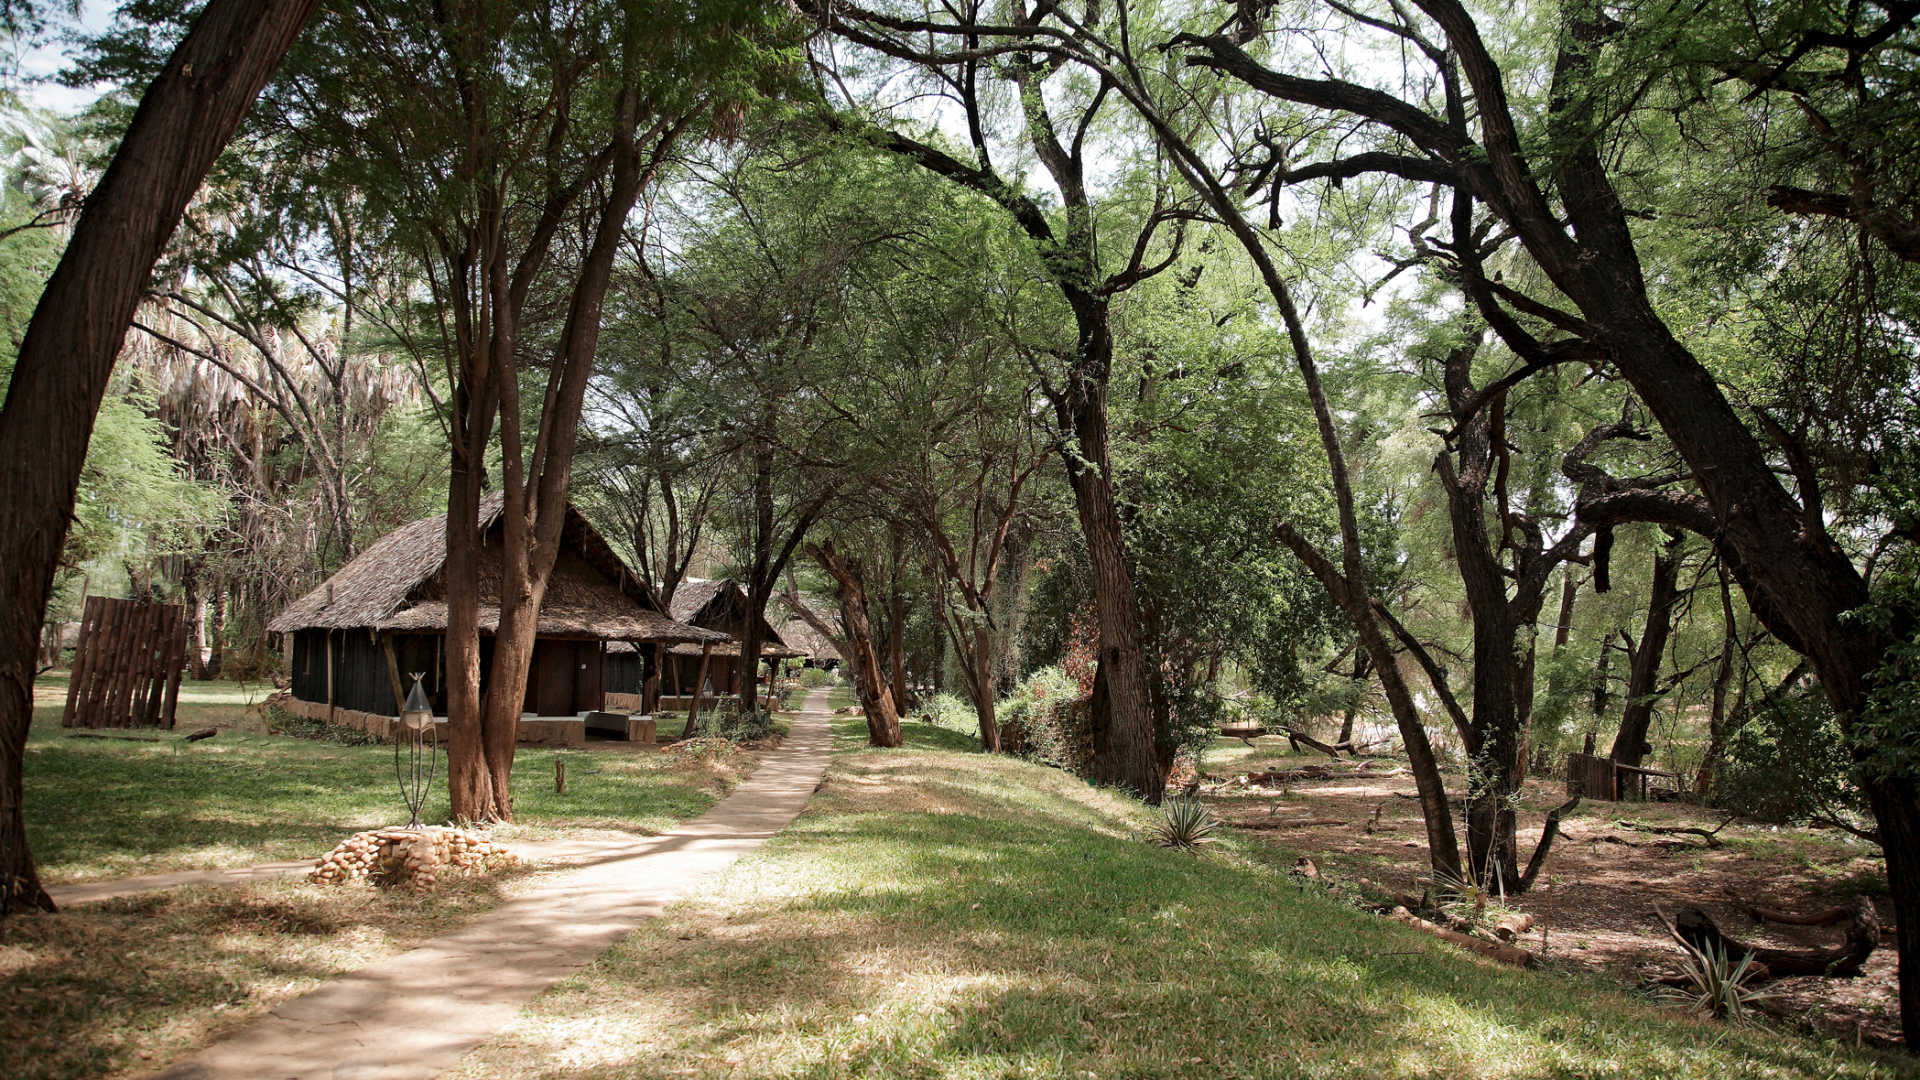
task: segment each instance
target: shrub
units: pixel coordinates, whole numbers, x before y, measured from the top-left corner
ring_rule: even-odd
[[[1079,684],[1061,667],[1047,667],[1035,672],[1024,681],[1018,693],[998,704],[997,713],[1004,750],[1018,754],[1080,774],[1085,773],[1091,754],[1091,739]]]
[[[977,716],[971,703],[964,698],[950,693],[941,693],[932,696],[920,706],[919,713],[923,721],[943,728],[977,735],[978,728]]]
[[[1150,828],[1150,838],[1159,846],[1191,850],[1212,842],[1214,834],[1223,823],[1200,799],[1176,796],[1165,801],[1161,807],[1162,815]]]
[[[1851,761],[1835,715],[1822,693],[1799,692],[1760,708],[1729,742],[1726,764],[1716,775],[1715,804],[1766,823],[1787,824],[1859,809],[1860,797],[1850,778]]]
[[[273,705],[265,710],[269,733],[308,740],[328,742],[351,746],[367,746],[383,744],[385,740],[371,733],[320,719],[297,715]]]
[[[770,737],[775,731],[772,713],[764,709],[742,710],[737,699],[730,699],[701,714],[693,733],[699,737],[720,739],[732,742],[751,742]]]
[[[828,687],[838,683],[837,679],[833,673],[821,668],[806,667],[799,670],[798,677],[801,684],[805,689],[819,689]]]
[[[1768,992],[1755,989],[1746,984],[1753,973],[1753,954],[1747,952],[1736,964],[1721,948],[1711,945],[1704,951],[1688,942],[1682,942],[1686,950],[1682,973],[1685,985],[1660,988],[1660,996],[1693,1012],[1721,1019],[1741,1020],[1752,1005],[1771,996]]]

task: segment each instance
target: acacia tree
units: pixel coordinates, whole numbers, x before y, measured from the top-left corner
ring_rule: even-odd
[[[279,100],[280,113],[326,147],[334,179],[357,185],[380,231],[361,246],[382,242],[411,253],[434,305],[426,316],[451,394],[447,424],[452,447],[446,537],[449,786],[454,816],[484,821],[512,815],[509,781],[539,609],[559,552],[576,438],[600,334],[602,304],[633,208],[675,142],[719,121],[746,93],[741,55],[752,51],[727,37],[730,28],[766,37],[775,26],[753,7],[611,4],[590,0],[539,9],[493,0],[433,8],[371,0],[332,17]],[[485,692],[480,678],[481,550],[487,529],[501,526],[499,607]],[[497,437],[497,473],[487,467]]]
[[[1421,59],[1443,96],[1437,103],[1387,92],[1355,79],[1297,75],[1262,62],[1244,48],[1253,35],[1205,34],[1182,39],[1189,61],[1267,94],[1341,119],[1364,148],[1332,160],[1265,170],[1262,184],[1387,174],[1465,192],[1511,235],[1561,299],[1544,301],[1492,281],[1469,280],[1467,296],[1494,327],[1520,326],[1515,310],[1590,343],[1631,384],[1686,464],[1700,495],[1671,490],[1596,491],[1580,501],[1580,516],[1597,526],[1642,519],[1712,537],[1720,557],[1742,585],[1754,613],[1780,640],[1807,655],[1863,762],[1871,764],[1886,739],[1903,746],[1911,735],[1870,721],[1874,675],[1912,621],[1903,615],[1866,621],[1849,615],[1870,600],[1866,580],[1832,536],[1822,515],[1820,484],[1810,468],[1795,469],[1799,498],[1785,490],[1764,441],[1736,410],[1700,357],[1663,317],[1604,144],[1645,99],[1629,89],[1612,98],[1613,87],[1645,87],[1643,38],[1626,33],[1592,1],[1566,7],[1559,25],[1540,137],[1530,141],[1514,104],[1514,86],[1471,13],[1456,0],[1416,0],[1412,9],[1398,7],[1345,24],[1348,31],[1376,30]],[[1862,778],[1881,835],[1895,907],[1902,927],[1920,925],[1920,796],[1911,772],[1883,756]],[[1903,929],[1900,940],[1902,1015],[1908,1039],[1920,1042],[1920,936]],[[1670,29],[1654,27],[1654,40],[1671,41]]]
[[[1093,693],[1093,779],[1127,789],[1156,804],[1164,790],[1165,771],[1154,721],[1152,684],[1113,468],[1107,398],[1115,363],[1112,308],[1117,297],[1173,264],[1180,242],[1158,243],[1161,228],[1190,218],[1191,209],[1173,204],[1164,176],[1145,176],[1147,210],[1116,216],[1126,199],[1104,199],[1089,179],[1087,134],[1119,113],[1105,80],[1087,80],[1060,57],[1026,53],[1013,44],[945,52],[916,45],[912,36],[925,33],[975,41],[987,6],[975,0],[959,7],[902,17],[841,4],[807,4],[807,8],[846,41],[912,67],[956,107],[968,133],[969,148],[956,155],[929,138],[859,119],[860,101],[844,100],[828,124],[858,134],[873,146],[989,200],[1018,224],[1070,316],[1072,346],[1053,349],[1056,364],[1036,365],[1036,375],[1062,437],[1058,444],[1088,552],[1098,633],[1097,670]],[[1062,210],[1053,216],[996,162],[989,100],[996,92],[1013,98],[1019,135],[1005,155],[1032,154]],[[1013,19],[1025,31],[1055,19],[1061,13],[1022,4]],[[1102,221],[1131,224],[1117,259],[1106,252]],[[815,63],[825,73],[834,67],[830,56]]]
[[[40,629],[71,517],[88,440],[120,346],[156,263],[194,193],[316,6],[314,0],[210,0],[145,93],[108,168],[86,202],[63,256],[47,283],[19,348],[0,419],[0,502],[11,508],[0,522],[0,592],[10,599],[0,607],[0,837],[2,910],[14,903],[51,910],[52,903],[40,884],[24,832],[22,770]]]

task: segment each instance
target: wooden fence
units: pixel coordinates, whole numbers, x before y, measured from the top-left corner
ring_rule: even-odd
[[[83,616],[62,726],[86,728],[173,727],[180,683],[186,660],[187,629],[184,609],[177,605],[98,597],[88,598]]]

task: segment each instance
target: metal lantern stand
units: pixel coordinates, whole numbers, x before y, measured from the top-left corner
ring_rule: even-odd
[[[401,720],[404,731],[395,734],[395,769],[401,796],[410,813],[409,829],[420,829],[420,813],[432,784],[437,754],[437,739],[431,705],[422,685],[423,673],[413,673],[414,682],[403,706]],[[403,757],[403,743],[407,751]]]

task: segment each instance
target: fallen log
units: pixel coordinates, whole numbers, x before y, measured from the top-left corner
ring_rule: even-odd
[[[1733,821],[1734,817],[1730,817],[1711,831],[1699,827],[1683,826],[1659,826],[1628,820],[1619,820],[1614,823],[1624,829],[1659,835],[1693,835],[1702,838],[1709,849],[1718,849],[1725,845],[1717,839],[1717,834]]]
[[[1672,935],[1676,939],[1702,952],[1721,952],[1734,964],[1751,955],[1755,963],[1766,967],[1766,978],[1806,975],[1842,978],[1857,977],[1880,940],[1880,925],[1876,911],[1868,897],[1860,896],[1848,907],[1849,919],[1841,944],[1830,948],[1781,949],[1752,945],[1725,934],[1707,913],[1696,907],[1688,907],[1671,917],[1656,905],[1655,910]]]
[[[1416,916],[1404,906],[1394,908],[1390,914],[1395,920],[1424,931],[1456,945],[1504,963],[1523,968],[1531,968],[1535,962],[1535,955],[1517,947],[1468,935],[1427,921]]]
[[[1253,820],[1231,823],[1240,828],[1265,831],[1347,824],[1343,818],[1319,818],[1299,820],[1280,820],[1271,818],[1267,820]]]
[[[1502,917],[1493,924],[1493,933],[1503,941],[1510,943],[1530,930],[1535,924],[1535,918],[1531,913],[1517,912]]]
[[[215,737],[217,734],[217,728],[207,727],[193,732],[184,736],[183,741],[188,742],[194,742],[201,741]]]
[[[1427,905],[1425,896],[1417,898],[1406,892],[1391,888],[1383,884],[1362,876],[1355,876],[1349,879],[1361,891],[1383,899],[1386,906],[1395,906],[1412,910],[1424,910]]]
[[[1303,745],[1327,755],[1335,761],[1340,761],[1339,753],[1335,748],[1308,735],[1293,729],[1289,728],[1284,731],[1289,740],[1291,749],[1296,751]]]
[[[1848,921],[1853,915],[1852,908],[1845,906],[1839,906],[1808,914],[1800,915],[1756,905],[1742,906],[1742,911],[1758,923],[1773,923],[1802,926],[1829,926]]]

